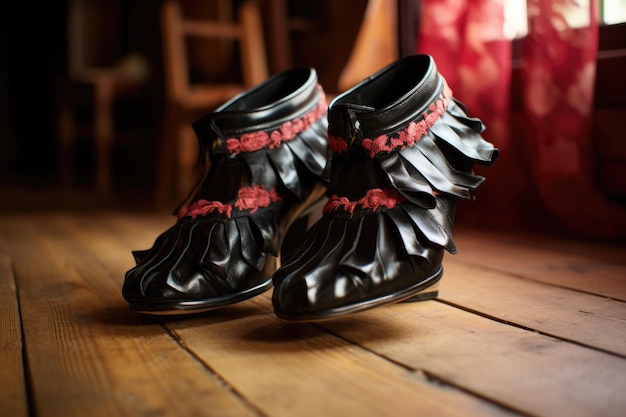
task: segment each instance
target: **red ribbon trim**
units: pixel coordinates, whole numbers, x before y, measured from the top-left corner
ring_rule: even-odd
[[[298,134],[309,128],[315,122],[326,114],[327,108],[325,96],[320,87],[320,99],[316,107],[300,118],[285,122],[281,125],[279,129],[269,132],[261,131],[243,134],[238,138],[230,138],[226,139],[226,149],[231,154],[237,154],[243,152],[253,152],[265,148],[274,149],[280,147],[282,143],[290,141],[295,138]]]
[[[274,188],[267,190],[261,185],[256,185],[251,187],[242,187],[238,192],[238,198],[233,204],[216,201],[210,201],[203,199],[198,200],[189,206],[181,209],[178,214],[178,218],[189,217],[195,219],[199,216],[205,216],[213,212],[224,214],[231,219],[231,213],[234,207],[240,211],[250,210],[250,215],[254,213],[260,208],[264,208],[275,202],[282,200],[281,196],[276,192]]]
[[[375,211],[382,207],[388,209],[392,209],[399,203],[406,200],[404,197],[395,190],[390,188],[383,189],[376,189],[368,190],[365,196],[356,201],[351,201],[346,197],[341,197],[337,195],[332,195],[324,207],[322,212],[326,213],[331,211],[340,210],[346,211],[353,215],[355,208],[360,205],[364,209],[368,209]]]
[[[375,138],[366,138],[361,140],[361,146],[367,151],[370,158],[374,158],[378,154],[384,152],[389,152],[400,149],[404,149],[412,146],[425,136],[430,128],[446,111],[449,101],[452,96],[452,92],[448,86],[444,82],[444,88],[441,95],[428,109],[423,115],[423,119],[418,122],[413,121],[405,128],[397,133],[397,136],[391,137],[385,134],[379,136]],[[348,150],[348,144],[343,138],[334,136],[329,134],[329,145],[333,151],[340,154]]]

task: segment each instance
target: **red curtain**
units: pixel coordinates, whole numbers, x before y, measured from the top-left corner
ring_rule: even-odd
[[[593,139],[590,134],[598,38],[598,0],[589,0],[589,5],[581,5],[575,0],[527,0],[529,33],[522,41],[521,94],[522,98],[521,111],[512,115],[510,98],[512,66],[511,41],[505,37],[503,0],[422,0],[416,47],[418,53],[431,54],[457,97],[466,104],[470,113],[481,118],[487,127],[485,137],[501,149],[501,157],[494,167],[483,174],[488,177],[483,190],[478,189],[478,200],[470,219],[479,222],[495,222],[504,225],[550,224],[555,220],[564,230],[590,236],[613,237],[626,235],[626,213],[622,207],[609,203],[594,185]]]

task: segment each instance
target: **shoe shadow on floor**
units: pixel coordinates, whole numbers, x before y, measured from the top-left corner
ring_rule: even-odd
[[[341,329],[363,329],[359,334],[359,344],[371,341],[397,341],[409,334],[400,323],[381,319],[370,312],[366,312],[327,321],[313,322],[286,322],[272,315],[266,315],[263,320],[257,320],[241,331],[240,336],[243,342],[238,348],[245,349],[265,349],[269,351],[318,350],[342,348],[352,343],[342,335]]]
[[[105,325],[126,326],[143,326],[156,324],[163,325],[167,325],[172,323],[187,322],[186,326],[205,326],[237,320],[247,317],[265,313],[259,305],[243,302],[237,304],[199,313],[172,315],[165,315],[147,314],[134,312],[129,309],[126,304],[110,305],[92,309],[86,314],[81,316],[82,319],[98,322]]]

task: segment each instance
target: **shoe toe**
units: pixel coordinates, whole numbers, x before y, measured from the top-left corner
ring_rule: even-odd
[[[227,277],[220,276],[212,271],[201,270],[192,265],[178,265],[178,268],[168,269],[155,268],[147,271],[144,264],[128,271],[121,293],[131,306],[140,306],[156,308],[164,308],[178,304],[204,300],[217,299],[234,291],[227,287],[229,281]]]
[[[274,309],[278,316],[291,320],[319,320],[339,314],[339,310],[350,306],[362,300],[367,295],[360,290],[352,278],[337,271],[333,272],[326,271],[321,277],[319,273],[321,269],[313,269],[306,275],[291,275],[282,280],[275,288],[273,299]]]
[[[276,310],[288,313],[308,312],[315,304],[309,298],[309,289],[304,279],[296,279],[298,278],[285,281],[278,287],[274,289],[273,299],[273,303]]]

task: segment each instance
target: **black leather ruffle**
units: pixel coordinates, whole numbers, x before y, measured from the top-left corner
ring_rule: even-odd
[[[283,318],[312,320],[325,318],[368,307],[383,298],[407,297],[438,280],[442,274],[441,265],[442,251],[432,246],[429,239],[440,240],[435,236],[440,230],[427,231],[431,234],[427,238],[419,227],[423,225],[422,213],[403,205],[390,209],[351,218],[333,215],[324,215],[307,233],[304,242],[276,273],[274,277],[275,283],[274,302],[278,315]],[[440,233],[439,237],[445,239],[446,235]]]
[[[229,304],[244,295],[269,289],[268,272],[263,270],[268,254],[277,255],[275,238],[268,238],[276,229],[277,205],[248,216],[242,216],[226,219],[220,216],[210,216],[198,220],[182,219],[158,237],[150,250],[133,252],[138,265],[127,273],[123,291],[124,296],[134,308],[161,311],[173,309],[191,309],[213,307]]]
[[[414,146],[376,156],[382,169],[386,172],[392,185],[410,201],[417,205],[428,209],[436,206],[436,193],[447,193],[459,198],[470,199],[473,192],[486,178],[474,174],[470,167],[475,163],[484,166],[491,166],[498,156],[498,150],[490,143],[484,140],[480,134],[484,129],[480,120],[466,116],[456,100],[452,99],[448,102],[447,109],[431,127],[426,135],[421,137]]]
[[[250,172],[251,183],[280,184],[301,201],[305,200],[310,190],[311,178],[322,178],[329,156],[329,152],[327,142],[325,138],[327,134],[327,122],[326,117],[322,117],[307,129],[299,134],[293,139],[285,142],[279,147],[273,149],[265,148],[259,151],[242,153],[241,155]]]

